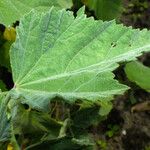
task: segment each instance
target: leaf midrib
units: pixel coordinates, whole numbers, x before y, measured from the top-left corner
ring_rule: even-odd
[[[106,97],[113,95],[115,93],[121,92],[125,90],[125,86],[124,88],[120,89],[122,88],[116,89],[110,90],[110,89],[106,91],[105,89],[105,91],[93,92],[79,92],[81,91],[74,92],[76,91],[70,92],[61,92],[57,91],[53,92],[46,91],[33,89],[21,88],[18,89],[17,87],[16,90],[28,92],[33,93],[38,93],[39,96],[39,93],[51,95],[58,95],[56,94],[61,95],[71,95],[69,96],[77,95],[81,95],[79,94],[87,96],[89,93],[89,95],[93,95],[94,98],[96,94],[100,96],[100,95]],[[126,87],[127,89],[129,88],[127,87]]]
[[[138,53],[136,55],[137,57],[141,52],[141,50],[150,48],[150,44],[148,44],[144,46],[139,48],[133,49],[132,51],[128,51],[125,53],[123,53],[123,54],[113,58],[114,59],[107,59],[99,63],[97,63],[93,65],[83,68],[78,69],[71,72],[66,73],[62,73],[58,75],[56,75],[46,78],[38,80],[33,81],[26,83],[25,83],[19,86],[23,86],[35,84],[47,81],[58,79],[66,76],[70,76],[77,75],[81,73],[94,71],[98,69],[96,67],[96,69],[93,67],[104,66],[105,66],[106,69],[108,68],[108,70],[103,70],[105,69],[102,67],[98,70],[100,74],[100,70],[101,68],[101,72],[111,71],[113,71],[111,70],[115,68],[110,68],[111,65],[119,62],[119,61],[127,58],[127,54],[128,55],[132,57],[134,53]],[[137,51],[138,49],[138,52]]]

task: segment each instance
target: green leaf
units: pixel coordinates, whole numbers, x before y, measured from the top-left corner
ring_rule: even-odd
[[[2,80],[0,80],[0,89],[3,91],[7,91],[7,90],[6,86]]]
[[[0,65],[5,67],[9,69],[9,72],[11,70],[10,67],[10,60],[9,53],[10,47],[12,44],[12,42],[10,41],[4,41],[3,45],[0,47]]]
[[[77,10],[83,6],[83,2],[82,4],[81,0],[73,0],[73,7],[76,11]]]
[[[94,10],[95,14],[98,19],[107,20],[111,20],[116,18],[121,14],[122,6],[122,0],[83,0],[84,3],[92,10]]]
[[[111,102],[110,102],[105,101],[101,102],[101,107],[100,112],[99,112],[101,116],[107,116],[105,115],[109,114],[110,110],[111,112],[112,107],[113,107]]]
[[[73,114],[72,118],[73,122],[73,126],[80,128],[84,128],[84,129],[89,127],[89,126],[98,124],[100,122],[101,118],[100,113],[99,115],[100,107],[98,106],[86,106],[82,108],[81,108],[76,112]],[[82,104],[85,105],[87,104]]]
[[[127,76],[130,81],[134,82],[139,86],[149,92],[150,92],[150,68],[145,66],[137,61],[132,62],[128,63],[125,67],[125,71]]]
[[[26,13],[30,12],[33,8],[37,10],[38,11],[43,12],[47,10],[52,6],[55,6],[59,8],[70,8],[72,5],[72,0],[30,0],[32,1],[26,0],[1,0],[0,3],[0,23],[1,23],[7,26],[10,25],[16,21],[19,21],[21,17],[23,17]]]
[[[2,93],[0,91],[0,146],[2,142],[5,142],[9,140],[10,138],[10,118],[9,120],[6,113],[7,111],[7,106],[8,100],[9,98]],[[1,145],[0,147],[1,149]]]
[[[59,135],[59,131],[61,127],[62,124],[58,122],[57,122],[53,119],[49,117],[51,116],[47,113],[38,112],[33,110],[27,109],[26,109],[21,105],[15,105],[17,106],[13,107],[13,111],[12,113],[14,117],[12,119],[16,135],[17,134],[21,134],[22,131],[24,135],[25,134],[42,134],[46,133],[50,134],[51,138],[57,137]]]
[[[38,14],[34,11],[31,12],[22,19],[21,20],[19,28],[17,30],[17,38],[11,49],[10,55],[13,75],[13,79],[15,84],[11,92],[14,98],[22,97],[21,99],[22,103],[27,103],[33,108],[45,110],[48,109],[50,100],[56,97],[60,97],[71,103],[78,99],[92,101],[92,102],[100,100],[100,101],[112,99],[114,95],[123,93],[129,87],[118,83],[118,81],[114,79],[114,74],[111,72],[118,67],[118,63],[124,61],[134,60],[137,56],[141,55],[141,52],[150,50],[150,32],[146,30],[139,31],[116,24],[115,21],[104,22],[100,21],[96,21],[92,18],[88,18],[80,11],[75,19],[72,12],[62,10],[58,11],[52,8],[51,10],[43,14]]]
[[[45,150],[50,150],[48,149],[57,150],[93,150],[93,143],[90,142],[92,141],[87,140],[86,137],[81,139],[72,138],[68,137],[62,137],[64,138],[59,138],[52,141],[53,140],[47,141],[41,142],[41,143],[34,146],[31,146],[26,149],[29,150],[40,150],[44,147]]]

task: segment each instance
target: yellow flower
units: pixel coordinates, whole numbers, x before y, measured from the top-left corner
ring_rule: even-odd
[[[10,142],[7,147],[7,150],[14,150],[12,144]]]
[[[5,39],[9,41],[15,41],[16,37],[16,32],[15,28],[11,27],[7,27],[9,28],[5,28],[5,30],[3,34],[4,38]]]

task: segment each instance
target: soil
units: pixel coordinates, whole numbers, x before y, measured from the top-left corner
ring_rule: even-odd
[[[150,1],[148,0],[123,0],[124,10],[122,15],[120,19],[121,22],[123,23],[127,26],[131,26],[135,28],[139,28],[141,29],[146,28],[150,29]]]
[[[109,118],[115,118],[116,122],[115,124],[120,124],[120,132],[112,138],[108,139],[109,149],[116,150],[145,150],[147,149],[145,148],[150,146],[150,122],[149,117],[150,119],[150,113],[148,112],[137,112],[133,113],[131,112],[132,104],[129,104],[130,97],[129,96],[130,91],[126,93],[126,95],[119,97],[114,102],[114,109],[111,113],[110,114],[111,117]],[[146,94],[146,96],[143,91],[141,96],[138,96],[137,102],[135,103],[139,103],[141,101],[149,100],[150,98],[150,96]],[[135,96],[139,95],[135,91]],[[119,113],[119,120],[117,116],[117,120],[116,118],[116,117]],[[114,114],[114,110],[118,112]],[[145,98],[145,99],[142,98],[145,96]],[[141,89],[140,93],[142,91]]]
[[[104,148],[100,148],[98,149],[115,150],[150,150],[150,111],[143,111],[133,112],[131,111],[133,106],[137,104],[140,104],[146,101],[150,102],[150,94],[141,89],[136,85],[128,81],[125,76],[123,69],[124,66],[122,66],[113,73],[117,74],[116,78],[120,80],[123,83],[129,85],[133,89],[128,91],[122,96],[115,98],[114,103],[114,108],[111,112],[106,120],[100,124],[99,128],[100,128],[99,138],[97,139],[103,139],[107,144],[108,145]],[[124,3],[125,9],[120,19],[120,23],[121,22],[127,26],[132,26],[135,28],[139,28],[141,29],[146,28],[150,29],[150,1],[148,0],[142,0],[144,1],[136,0],[124,0]],[[120,130],[116,132],[112,137],[108,137],[101,133],[106,133],[108,130],[108,128],[104,128],[102,127],[107,127],[109,124],[114,125],[119,125]],[[150,66],[150,53],[146,53],[148,54],[145,54],[141,57],[138,59],[145,65]]]

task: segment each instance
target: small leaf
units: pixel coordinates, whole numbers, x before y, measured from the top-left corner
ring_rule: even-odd
[[[80,128],[87,128],[92,125],[95,125],[99,123],[101,119],[101,117],[99,113],[100,109],[100,106],[88,106],[84,107],[79,110],[72,115],[73,125],[74,126]]]
[[[125,67],[125,71],[127,76],[130,81],[134,82],[139,86],[149,92],[150,92],[150,68],[145,66],[142,64],[136,61],[128,63]]]
[[[110,110],[111,112],[112,107],[113,107],[111,102],[104,101],[102,102],[101,103],[101,108],[99,114],[102,116],[107,116],[105,115],[109,114]]]
[[[7,91],[6,86],[3,82],[4,81],[0,80],[0,89],[3,91]]]

